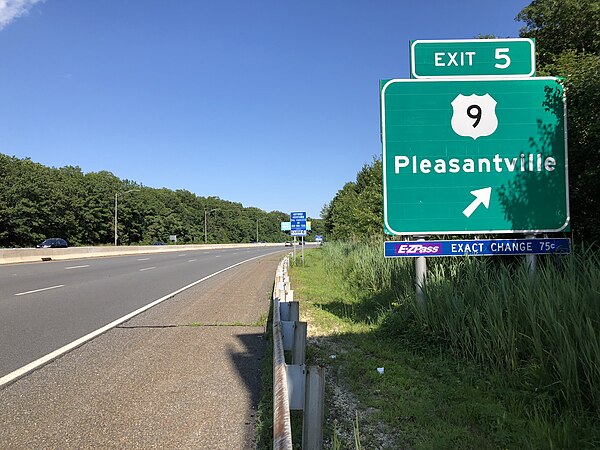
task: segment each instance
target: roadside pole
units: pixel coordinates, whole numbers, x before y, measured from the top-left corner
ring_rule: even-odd
[[[420,256],[415,259],[416,283],[416,298],[419,305],[424,305],[425,301],[425,295],[424,290],[426,279],[427,273],[426,256]],[[424,237],[417,240],[420,241],[425,241]]]
[[[537,270],[537,255],[535,254],[530,254],[526,255],[526,262],[528,270],[530,281],[535,277],[535,274]],[[526,239],[535,239],[535,235],[533,234],[528,234],[527,236],[526,234]]]

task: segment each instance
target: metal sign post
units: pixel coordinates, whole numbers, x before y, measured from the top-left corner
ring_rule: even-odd
[[[527,254],[526,257],[526,263],[528,270],[530,279],[533,279],[537,270],[537,258],[536,254]],[[533,240],[535,239],[535,235],[531,234],[526,236],[526,239]]]
[[[417,302],[422,306],[425,302],[425,292],[424,292],[426,280],[427,272],[427,267],[426,260],[425,256],[420,256],[415,259],[416,285],[416,296]],[[425,241],[425,239],[419,239],[420,242]]]
[[[296,237],[301,237],[302,253],[301,258],[302,256],[302,263],[304,267],[304,237],[307,233],[306,229],[292,229],[290,232],[291,236],[295,237],[294,238],[294,259],[295,261],[296,249]]]

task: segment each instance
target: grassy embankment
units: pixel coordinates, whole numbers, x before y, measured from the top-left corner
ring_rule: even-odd
[[[325,448],[355,448],[356,428],[364,449],[441,448],[596,448],[600,444],[600,261],[592,252],[566,257],[541,259],[535,279],[532,283],[521,259],[476,258],[428,259],[427,301],[423,307],[414,300],[414,260],[383,260],[381,245],[328,244],[322,249],[307,251],[305,267],[292,267],[291,277],[296,299],[301,302],[301,314],[309,325],[308,364],[326,364],[328,372]]]

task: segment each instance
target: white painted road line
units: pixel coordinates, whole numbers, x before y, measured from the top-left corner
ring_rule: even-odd
[[[262,255],[247,259],[220,270],[177,290],[158,299],[106,325],[32,362],[0,378],[0,387],[15,381],[20,378],[76,348],[77,348],[98,336],[114,328],[130,319],[176,295],[213,277],[231,269],[246,263],[266,256],[269,254]]]
[[[64,285],[56,285],[58,286],[54,286],[38,289],[24,292],[13,294],[16,296],[20,296],[35,293],[64,287]]]
[[[80,266],[76,266],[66,267],[65,270],[68,270],[77,269],[90,267],[90,265],[78,265]]]
[[[196,259],[192,259],[188,260],[188,262],[194,262],[198,260]]]
[[[139,269],[139,271],[144,271],[156,269],[156,267],[154,266],[152,267],[151,267]]]
[[[137,261],[146,261],[150,259],[151,258],[141,258],[137,259]]]
[[[217,258],[221,256],[222,255],[215,255],[216,258],[217,256]]]

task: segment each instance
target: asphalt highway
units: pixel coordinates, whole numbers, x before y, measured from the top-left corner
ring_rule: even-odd
[[[43,356],[156,300],[209,275],[243,261],[286,250],[283,246],[277,247],[237,248],[186,251],[156,254],[8,265],[0,267],[0,378]]]

